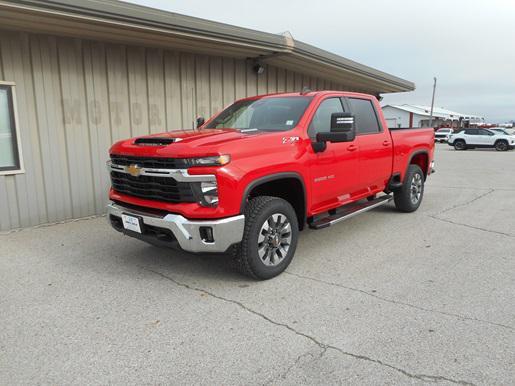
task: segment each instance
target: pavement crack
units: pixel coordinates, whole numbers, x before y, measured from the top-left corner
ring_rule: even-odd
[[[481,319],[434,309],[422,307],[417,305],[388,298],[360,289],[347,286],[341,284],[294,273],[286,270],[284,273],[303,279],[317,282],[326,285],[333,286],[360,293],[377,299],[386,302],[411,308],[430,313],[437,313],[443,315],[457,318],[462,320],[466,320],[488,324],[515,331],[515,327]]]
[[[450,378],[442,376],[429,375],[425,374],[416,374],[410,373],[403,369],[389,364],[377,359],[372,358],[367,356],[355,354],[345,351],[338,347],[330,345],[327,345],[328,349],[331,349],[337,351],[343,355],[350,356],[356,359],[364,360],[378,364],[396,371],[410,378],[426,382],[443,382],[443,381],[461,385],[465,385],[474,386],[473,383],[461,380],[457,380]]]
[[[311,341],[322,349],[326,348],[326,345],[320,342],[313,337],[307,334],[298,331],[287,324],[275,321],[267,316],[263,314],[248,307],[239,301],[223,297],[215,294],[202,288],[192,286],[188,284],[180,282],[172,277],[145,267],[139,266],[140,268],[158,275],[172,282],[181,287],[198,292],[199,292],[222,301],[234,304],[248,312],[257,316],[277,326],[283,327],[289,330],[295,334],[299,336],[303,337]]]
[[[448,208],[442,210],[435,215],[436,216],[450,211],[458,208],[467,206],[476,201],[494,192],[496,190],[494,189],[489,189],[488,191],[477,196],[471,199],[464,203],[454,205]]]
[[[449,224],[466,227],[468,228],[477,230],[507,237],[514,238],[515,238],[515,235],[509,233],[492,230],[467,224],[453,221],[448,219],[441,218],[434,215],[426,215],[429,217],[438,221],[441,221]]]
[[[497,231],[492,230],[467,224],[458,222],[443,218],[438,216],[455,209],[467,206],[478,200],[479,200],[500,189],[491,188],[487,191],[471,199],[464,203],[454,205],[450,207],[444,209],[437,213],[433,215],[429,214],[427,216],[436,220],[459,226],[462,226],[477,230],[499,235],[510,237],[515,237],[515,235],[509,233]]]
[[[353,353],[346,351],[336,346],[324,343],[312,336],[297,330],[286,323],[279,322],[274,320],[262,313],[248,307],[241,302],[236,300],[223,297],[200,287],[196,287],[180,281],[170,276],[143,266],[138,266],[139,268],[157,275],[175,284],[180,287],[206,295],[224,302],[233,304],[239,307],[249,313],[259,317],[264,320],[276,326],[285,328],[296,335],[307,339],[322,349],[320,356],[321,358],[329,348],[334,350],[345,356],[377,364],[381,366],[389,368],[398,372],[409,378],[427,382],[438,382],[445,381],[457,384],[475,386],[472,383],[460,380],[456,380],[442,376],[422,374],[415,374],[377,359],[367,356]],[[302,354],[297,362],[302,359]]]
[[[315,357],[311,350],[303,353],[299,355],[293,363],[282,373],[277,377],[271,379],[264,384],[265,385],[275,384],[273,383],[279,380],[285,380],[293,369],[298,366],[298,365],[303,358],[308,356],[312,358],[312,359],[306,363],[310,363],[316,361],[323,357],[323,356],[327,351],[328,347],[324,347],[326,348],[321,349],[320,353]]]

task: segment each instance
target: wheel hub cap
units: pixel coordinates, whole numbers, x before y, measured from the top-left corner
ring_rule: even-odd
[[[268,266],[276,266],[285,258],[289,250],[291,242],[291,225],[288,219],[284,214],[274,213],[264,222],[258,236],[258,254],[263,263]]]

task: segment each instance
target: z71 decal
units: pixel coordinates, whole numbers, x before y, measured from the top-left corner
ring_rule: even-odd
[[[294,136],[292,137],[283,137],[282,140],[282,144],[292,144],[300,140],[298,136]]]

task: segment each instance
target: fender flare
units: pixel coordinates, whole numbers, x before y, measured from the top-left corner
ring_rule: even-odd
[[[307,197],[306,186],[303,178],[299,173],[295,172],[281,172],[264,176],[252,181],[252,182],[247,185],[244,191],[240,207],[240,213],[243,214],[245,207],[247,198],[251,191],[258,186],[271,181],[283,179],[288,178],[293,178],[297,180],[301,183],[302,188],[305,207],[304,210],[304,218],[298,220],[305,222],[306,218],[307,206]]]

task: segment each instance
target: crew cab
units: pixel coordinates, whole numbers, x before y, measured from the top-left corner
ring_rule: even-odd
[[[434,132],[433,128],[389,129],[377,99],[370,95],[337,91],[301,92],[250,97],[239,100],[208,120],[198,119],[198,127],[194,130],[175,131],[120,141],[111,147],[108,165],[112,183],[107,217],[115,230],[154,244],[169,246],[196,253],[230,253],[235,267],[244,274],[256,279],[268,279],[284,271],[294,256],[300,231],[307,227],[322,229],[391,201],[402,212],[414,212],[422,202],[425,180],[433,170]]]
[[[467,128],[451,135],[448,140],[448,145],[452,146],[457,150],[464,150],[472,148],[494,148],[498,151],[506,151],[515,148],[515,136],[507,134],[506,132],[502,132],[481,128]]]

